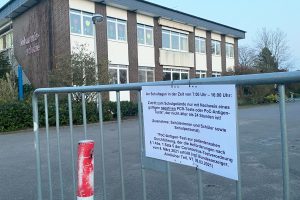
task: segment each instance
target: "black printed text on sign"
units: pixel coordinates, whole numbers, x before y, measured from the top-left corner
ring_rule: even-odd
[[[146,156],[149,157],[177,163],[190,166],[196,167],[208,172],[236,180],[238,179],[237,166],[236,123],[236,94],[235,85],[203,85],[199,86],[146,86],[142,88],[142,95]]]

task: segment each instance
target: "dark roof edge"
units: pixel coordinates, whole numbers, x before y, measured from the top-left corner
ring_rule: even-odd
[[[144,0],[136,0],[142,2],[155,6],[165,9],[175,12],[185,15],[195,18],[211,23],[212,23],[222,26],[238,31],[240,31],[246,33],[246,31],[239,29],[226,25],[216,22],[202,18],[194,15],[190,14],[177,10],[167,7],[151,2]]]

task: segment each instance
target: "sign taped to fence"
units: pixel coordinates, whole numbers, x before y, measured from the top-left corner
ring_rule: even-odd
[[[142,87],[142,94],[146,156],[149,157],[191,166],[196,167],[205,171],[235,180],[238,180],[237,161],[236,125],[237,121],[236,116],[236,92],[235,85],[219,85],[177,86],[146,86]]]

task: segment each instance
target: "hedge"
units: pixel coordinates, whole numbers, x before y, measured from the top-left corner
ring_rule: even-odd
[[[27,102],[12,102],[10,103],[4,103],[0,104],[0,132],[14,131],[33,127],[32,110],[32,105]],[[117,108],[116,102],[103,102],[103,115],[104,121],[108,121],[116,118]],[[121,102],[121,116],[124,117],[132,116],[136,116],[138,111],[136,103],[125,101]],[[95,123],[99,121],[99,115],[96,103],[87,103],[86,105],[87,119],[88,123]],[[59,102],[59,109],[60,125],[69,125],[69,113],[68,106],[67,102]],[[72,104],[73,124],[77,125],[83,123],[82,112],[82,104],[74,102]],[[50,126],[55,126],[56,121],[55,116],[55,103],[48,103],[48,117]],[[45,119],[44,104],[39,102],[39,123],[41,127],[45,126]]]

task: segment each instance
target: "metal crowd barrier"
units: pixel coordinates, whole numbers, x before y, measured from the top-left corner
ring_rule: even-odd
[[[145,171],[142,161],[145,155],[144,148],[143,122],[142,111],[141,92],[142,86],[184,85],[219,84],[234,84],[238,86],[245,85],[258,85],[277,84],[279,89],[280,101],[279,105],[280,111],[281,141],[282,162],[283,182],[283,200],[289,200],[290,196],[289,176],[289,165],[286,120],[285,93],[285,84],[289,83],[300,82],[300,72],[282,72],[278,73],[258,74],[250,75],[228,76],[200,79],[196,79],[172,81],[167,81],[140,83],[134,83],[118,85],[102,85],[74,87],[48,88],[42,88],[35,90],[32,100],[33,110],[33,117],[35,141],[36,155],[37,183],[37,200],[45,199],[42,194],[42,184],[49,185],[49,199],[53,200],[53,182],[51,178],[53,171],[51,167],[49,137],[48,106],[48,94],[54,94],[55,98],[57,146],[60,195],[61,199],[64,199],[64,187],[66,187],[63,182],[62,163],[61,153],[59,115],[59,103],[58,99],[60,95],[64,93],[68,95],[69,120],[72,164],[72,184],[74,195],[74,199],[76,199],[75,193],[76,189],[74,151],[73,123],[72,106],[72,93],[82,93],[82,108],[83,116],[84,138],[87,139],[87,127],[86,110],[85,93],[94,92],[98,94],[97,99],[98,103],[100,136],[101,142],[100,146],[101,150],[102,175],[102,198],[106,200],[107,186],[106,181],[107,179],[105,165],[103,134],[103,121],[102,92],[116,91],[117,101],[118,144],[119,146],[119,154],[121,186],[121,192],[122,200],[125,200],[125,189],[124,180],[123,161],[121,119],[120,96],[120,91],[128,90],[137,92],[138,102],[138,113],[140,140],[141,169],[142,179],[143,200],[147,199]],[[41,151],[38,107],[38,96],[44,95],[46,135],[46,147],[48,175],[48,183],[42,182],[41,163]],[[239,132],[237,132],[238,151],[238,175],[239,179],[236,183],[236,200],[242,200],[242,195],[239,146]],[[172,200],[171,168],[167,161],[166,167],[168,184],[168,192],[169,200]],[[201,169],[198,172],[198,200],[203,200],[203,195],[202,180]]]

